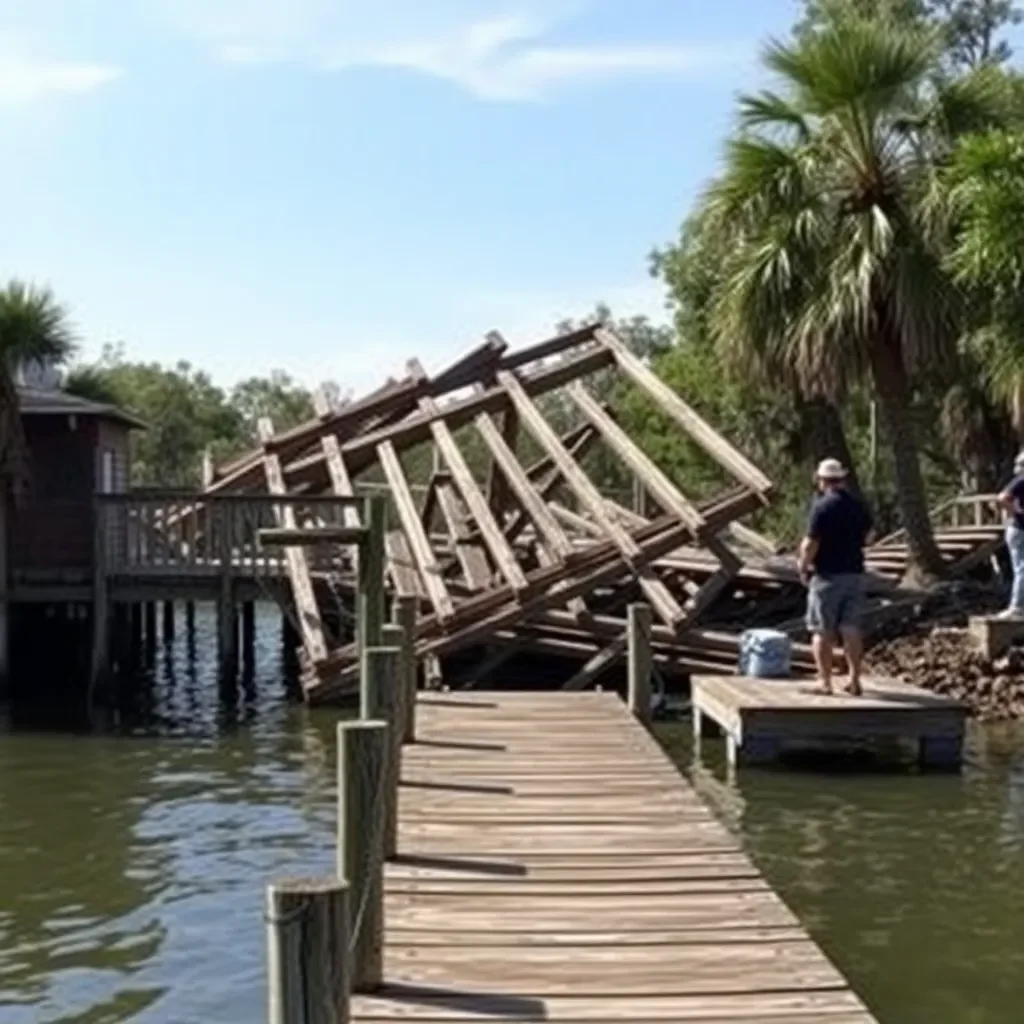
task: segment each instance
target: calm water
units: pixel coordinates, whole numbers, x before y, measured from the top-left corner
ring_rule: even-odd
[[[280,677],[277,619],[268,616],[257,679],[230,709],[222,706],[209,673],[189,670],[182,640],[175,652],[176,672],[159,669],[148,711],[103,735],[45,734],[14,730],[0,736],[0,1024],[135,1022],[150,1024],[247,1024],[265,1019],[261,901],[265,880],[277,874],[331,871],[333,863],[333,715],[289,706]],[[736,793],[701,775],[697,780],[728,822],[738,829],[759,864],[885,1024],[1010,1024],[1024,1018],[1024,730],[975,734],[969,768],[961,778],[783,772],[747,773]],[[661,734],[682,765],[689,765],[683,730],[668,727]]]

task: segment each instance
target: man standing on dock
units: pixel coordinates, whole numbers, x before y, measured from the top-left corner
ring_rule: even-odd
[[[1024,452],[1019,452],[1014,463],[1014,477],[1004,490],[999,494],[999,501],[1009,515],[1005,537],[1013,572],[1013,580],[1009,607],[999,614],[1001,618],[1024,618]]]
[[[807,627],[812,636],[813,653],[824,693],[832,693],[833,649],[837,639],[841,637],[850,673],[849,693],[858,697],[862,692],[860,678],[863,649],[860,620],[864,596],[864,547],[872,526],[872,517],[865,503],[845,486],[847,471],[836,459],[826,459],[818,465],[815,480],[818,493],[812,506],[806,535],[801,544],[798,561],[801,577],[808,586]]]

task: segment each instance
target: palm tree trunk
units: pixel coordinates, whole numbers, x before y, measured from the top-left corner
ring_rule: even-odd
[[[925,578],[940,578],[944,573],[944,563],[935,541],[927,496],[921,471],[917,441],[915,437],[911,409],[911,392],[897,343],[882,337],[871,348],[871,370],[883,420],[893,457],[897,499],[911,555],[912,564],[909,574]]]
[[[797,409],[805,441],[803,455],[809,462],[816,463],[827,457],[837,458],[849,471],[848,486],[857,493],[861,493],[855,465],[840,411],[834,403],[821,396],[808,398],[797,396]]]
[[[4,360],[0,357],[0,500],[12,499],[19,504],[28,486],[28,453],[14,380]]]

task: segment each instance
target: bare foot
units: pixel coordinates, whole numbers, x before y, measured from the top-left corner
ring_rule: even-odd
[[[857,681],[852,681],[848,688],[848,693],[852,696],[859,697],[863,696],[863,689],[859,680]]]
[[[834,690],[831,683],[823,683],[819,681],[819,683],[814,692],[815,692],[821,695],[834,696]]]

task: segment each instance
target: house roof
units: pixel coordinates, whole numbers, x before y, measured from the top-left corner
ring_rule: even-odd
[[[21,415],[72,415],[105,419],[119,422],[131,428],[145,429],[147,425],[139,418],[113,405],[93,401],[57,390],[47,390],[18,386],[17,391]]]

